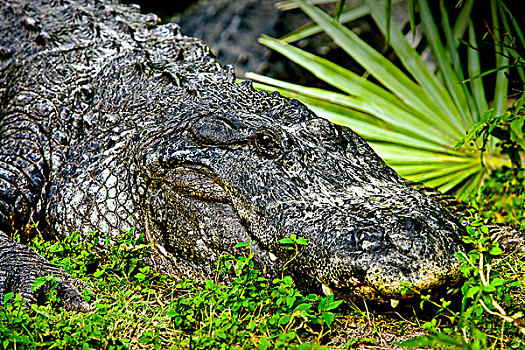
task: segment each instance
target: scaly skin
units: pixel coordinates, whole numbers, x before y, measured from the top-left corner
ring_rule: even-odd
[[[82,232],[98,230],[114,237],[120,230],[135,227],[137,233],[145,232],[160,256],[171,262],[175,274],[181,277],[208,278],[213,274],[214,264],[223,253],[233,253],[237,242],[251,240],[256,263],[274,274],[292,257],[277,241],[294,233],[309,240],[288,269],[302,287],[321,293],[321,283],[343,297],[387,300],[414,296],[415,291],[402,295],[403,282],[411,284],[416,291],[459,281],[460,272],[454,252],[464,250],[460,237],[463,229],[449,213],[432,199],[410,187],[354,132],[319,118],[298,101],[254,90],[249,82],[235,83],[232,68],[219,65],[206,45],[196,39],[183,36],[175,24],[158,25],[157,17],[140,15],[136,9],[105,1],[48,1],[0,0],[0,232],[0,293],[23,291],[31,299],[28,283],[6,283],[8,277],[30,270],[29,280],[57,269],[41,263],[40,256],[6,237],[39,222],[39,228],[59,238],[76,229]],[[67,289],[75,290],[66,273],[58,273]],[[77,302],[69,307],[83,309]]]

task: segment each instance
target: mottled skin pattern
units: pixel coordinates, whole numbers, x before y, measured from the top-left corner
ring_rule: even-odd
[[[216,260],[224,253],[232,253],[237,242],[251,240],[256,262],[273,274],[292,257],[277,241],[294,233],[310,240],[288,270],[300,284],[320,293],[322,284],[345,296],[385,300],[413,296],[410,292],[402,297],[400,281],[412,284],[416,291],[459,280],[459,264],[453,253],[463,249],[460,237],[462,230],[453,217],[432,199],[411,188],[371,150],[364,140],[353,132],[320,119],[299,102],[274,94],[254,91],[250,83],[235,83],[233,69],[221,66],[204,43],[182,35],[176,24],[159,25],[155,15],[141,16],[135,8],[108,2],[55,0],[49,1],[0,0],[0,296],[8,291],[21,292],[31,300],[30,286],[34,277],[51,273],[62,280],[61,286],[70,296],[65,305],[82,309],[69,276],[50,265],[31,250],[9,238],[16,230],[25,230],[38,221],[39,229],[61,238],[74,230],[85,232],[96,230],[115,236],[120,230],[135,227],[137,233],[144,232],[162,258],[172,262],[173,272],[181,277],[211,277]]]

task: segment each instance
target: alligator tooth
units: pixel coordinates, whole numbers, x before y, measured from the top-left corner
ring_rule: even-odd
[[[156,245],[159,252],[165,256],[168,256],[168,254],[166,250],[163,245],[157,243]]]
[[[392,299],[391,298],[390,303],[392,307],[392,308],[396,308],[398,305],[400,301],[396,299]]]
[[[446,293],[450,295],[454,295],[458,293],[460,289],[458,288],[447,287],[446,292]]]
[[[327,296],[332,295],[334,294],[332,289],[331,289],[327,286],[323,284],[322,286],[322,290],[325,295]]]
[[[269,255],[271,261],[276,261],[277,259],[276,255],[274,255],[274,254],[270,252]]]

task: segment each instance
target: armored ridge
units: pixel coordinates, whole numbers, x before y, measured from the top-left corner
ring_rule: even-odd
[[[343,296],[385,300],[414,296],[410,293],[401,296],[402,283],[410,283],[416,291],[459,281],[459,264],[453,253],[464,249],[460,237],[462,229],[455,219],[432,199],[411,188],[373,152],[366,142],[352,131],[319,118],[298,102],[278,95],[255,91],[249,83],[235,83],[233,69],[219,65],[206,45],[196,39],[183,36],[176,24],[159,25],[155,15],[141,16],[135,8],[104,1],[46,1],[33,2],[0,0],[0,294],[21,291],[27,299],[34,298],[29,288],[34,278],[52,272],[61,279],[67,307],[85,309],[73,286],[75,280],[46,263],[30,249],[8,238],[12,233],[35,225],[60,238],[74,230],[85,232],[96,230],[112,235],[135,226],[135,232],[144,232],[162,258],[171,262],[175,274],[181,277],[206,278],[212,275],[213,264],[223,253],[233,253],[236,242],[251,240],[255,261],[275,274],[291,256],[277,241],[294,233],[309,240],[288,270],[299,283],[319,292],[323,289]]]

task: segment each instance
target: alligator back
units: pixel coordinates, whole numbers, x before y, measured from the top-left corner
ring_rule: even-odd
[[[169,109],[178,110],[188,90],[181,89],[181,83],[191,81],[198,87],[198,79],[211,80],[232,79],[231,72],[222,73],[222,68],[214,61],[207,47],[195,39],[183,37],[175,24],[157,26],[158,18],[154,16],[140,16],[136,9],[109,3],[79,2],[71,3],[51,2],[2,1],[1,55],[1,147],[5,155],[1,156],[5,192],[2,198],[11,218],[2,217],[2,229],[9,230],[12,222],[18,225],[32,219],[44,222],[47,208],[60,215],[59,220],[70,229],[84,225],[97,227],[106,232],[113,226],[130,227],[125,223],[135,224],[129,191],[119,190],[125,184],[117,184],[115,176],[123,172],[119,178],[128,178],[131,165],[127,162],[115,164],[117,155],[123,153],[130,144],[130,134],[138,135],[140,130],[148,129],[152,131]],[[71,200],[78,212],[76,219],[66,209],[48,201],[58,190],[64,198],[62,202]],[[95,203],[106,200],[108,194],[116,199],[112,214],[102,213]],[[87,197],[74,193],[73,186],[84,190],[95,201],[86,206]],[[80,215],[91,219],[89,224],[77,220]],[[97,162],[104,156],[103,165]],[[77,177],[73,184],[71,176]]]

